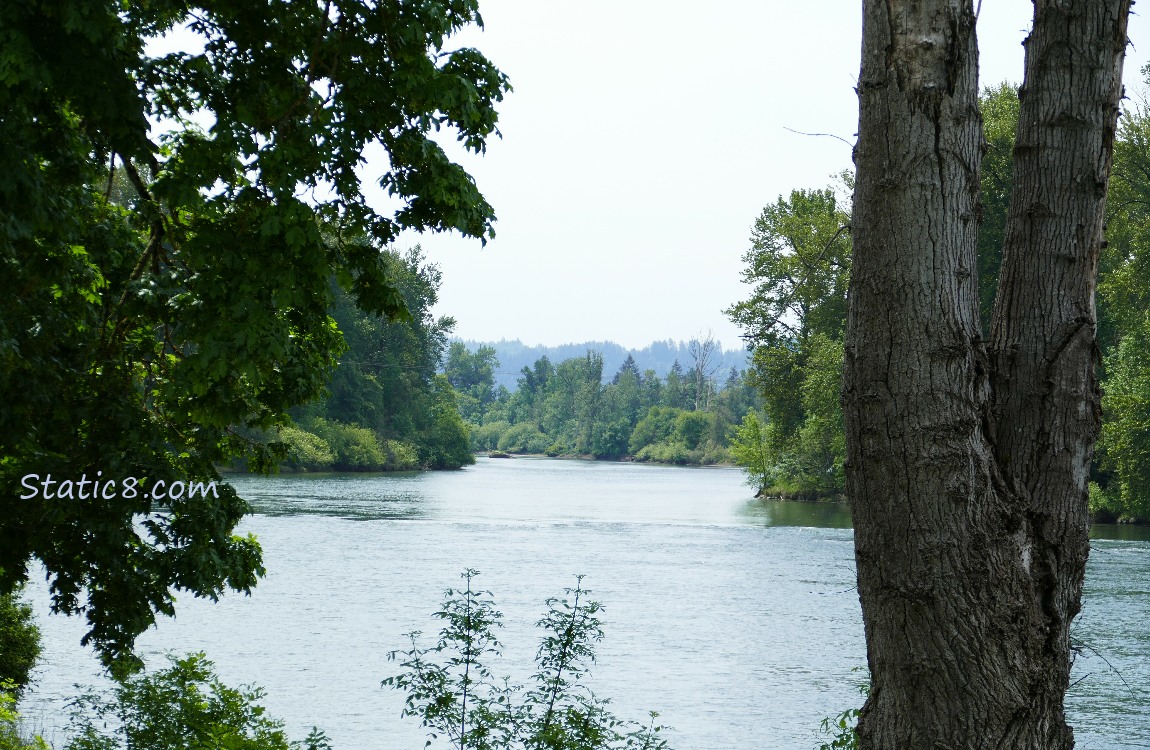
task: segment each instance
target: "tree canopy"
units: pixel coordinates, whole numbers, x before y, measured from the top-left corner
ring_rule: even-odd
[[[0,412],[0,484],[18,488],[29,473],[62,481],[139,479],[140,492],[19,497],[6,491],[0,502],[0,593],[25,580],[34,557],[47,566],[55,609],[88,615],[90,640],[111,664],[160,613],[173,613],[173,587],[214,599],[227,589],[248,590],[262,571],[258,543],[232,534],[247,505],[226,485],[199,496],[153,501],[149,487],[218,477],[217,467],[239,457],[261,470],[283,458],[277,447],[246,440],[242,428],[265,429],[288,423],[287,409],[320,395],[345,343],[329,312],[332,276],[367,311],[400,318],[408,313],[383,248],[403,230],[454,230],[484,240],[493,234],[494,213],[469,176],[432,137],[443,128],[453,132],[465,148],[480,153],[496,130],[496,105],[510,88],[506,76],[474,48],[445,49],[452,33],[482,21],[474,0],[421,3],[353,1],[209,3],[29,0],[0,10],[0,217],[0,389],[8,401]],[[182,28],[202,43],[202,49],[151,54],[148,41]],[[364,179],[376,180],[391,198],[387,211],[372,207],[364,196]],[[374,145],[387,153],[371,175],[363,154]]]

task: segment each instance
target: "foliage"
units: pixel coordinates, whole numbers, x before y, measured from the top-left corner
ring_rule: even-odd
[[[469,428],[461,417],[455,393],[444,375],[435,375],[431,384],[431,403],[430,418],[422,434],[419,449],[419,458],[422,465],[434,469],[456,469],[475,462],[470,446]]]
[[[450,346],[444,368],[445,374],[460,398],[462,416],[467,420],[477,423],[482,422],[486,409],[497,397],[494,381],[494,374],[499,365],[495,349],[489,346],[479,346],[475,353],[471,353],[462,342],[453,342]]]
[[[335,462],[336,457],[329,443],[320,436],[296,427],[285,427],[280,431],[279,439],[287,445],[285,464],[292,469],[312,471],[323,471],[331,469]]]
[[[690,449],[687,445],[681,442],[669,440],[651,444],[645,447],[635,455],[635,460],[641,462],[651,462],[681,465],[693,464],[698,465],[703,462],[703,451]]]
[[[1099,442],[1102,469],[1113,473],[1106,490],[1094,493],[1095,509],[1121,521],[1150,520],[1150,313],[1137,329],[1126,332],[1121,341],[1106,359],[1106,378],[1102,406],[1106,416]]]
[[[479,451],[487,451],[498,449],[498,444],[502,435],[510,429],[511,425],[506,421],[497,421],[495,422],[488,422],[480,426],[476,426],[471,429],[472,448]]]
[[[1145,353],[1150,340],[1150,269],[1150,107],[1144,99],[1127,108],[1120,121],[1107,208],[1107,239],[1099,261],[1098,306],[1099,310],[1098,341],[1103,357],[1102,400],[1103,426],[1097,447],[1098,469],[1095,474],[1099,487],[1091,494],[1092,510],[1103,520],[1150,521],[1150,360]],[[1150,82],[1150,65],[1141,71]]]
[[[292,435],[298,442],[328,446],[331,458],[329,462],[306,463],[298,453],[295,460],[298,467],[314,471],[319,471],[331,468],[341,471],[380,471],[411,470],[419,467],[419,460],[415,448],[399,441],[380,440],[376,433],[369,429],[352,424],[345,424],[314,417],[305,424],[311,432],[296,430],[306,436],[302,438]],[[319,453],[318,458],[323,459],[326,455]]]
[[[858,750],[859,746],[857,733],[855,729],[860,712],[860,709],[847,709],[833,718],[829,717],[823,719],[820,729],[823,734],[831,736],[830,741],[821,744],[818,750]]]
[[[752,297],[729,308],[726,313],[742,328],[752,345],[752,381],[759,387],[764,403],[764,417],[745,424],[735,456],[759,491],[810,498],[843,493],[845,444],[838,393],[842,375],[842,343],[850,262],[849,216],[840,209],[833,189],[813,191],[792,191],[789,200],[781,198],[764,209],[752,231],[751,248],[744,256],[744,282],[753,285]]]
[[[520,423],[506,429],[498,439],[497,448],[501,451],[515,453],[540,453],[545,452],[551,441],[532,423]]]
[[[986,338],[989,334],[990,321],[1001,263],[1012,184],[1013,156],[1020,106],[1016,87],[1005,81],[997,86],[984,89],[978,101],[983,118],[983,133],[986,145],[983,156],[980,182],[982,214],[978,238],[979,298],[980,321]]]
[[[282,461],[283,444],[248,442],[239,428],[269,429],[288,424],[287,409],[321,394],[342,348],[341,336],[328,313],[333,274],[359,307],[376,314],[404,316],[405,301],[383,249],[403,230],[455,230],[478,239],[492,236],[493,212],[469,176],[430,136],[446,127],[471,151],[481,152],[496,129],[495,105],[509,89],[506,77],[475,49],[449,45],[452,34],[480,20],[475,0],[412,4],[401,0],[209,4],[32,0],[6,4],[0,19],[0,216],[0,393],[0,486],[16,487],[27,473],[80,479],[83,473],[171,482],[217,478],[216,467],[240,458],[257,471]],[[173,609],[175,591],[215,598],[228,589],[249,591],[263,571],[257,542],[232,533],[248,506],[226,485],[216,495],[156,505],[147,496],[73,502],[0,497],[0,591],[12,591],[37,557],[49,571],[54,608],[88,615],[87,635],[107,663],[138,667],[129,655],[136,636]],[[385,215],[368,206],[361,189],[364,150],[379,145],[386,154],[377,178],[396,209]],[[203,49],[151,55],[146,42],[182,26],[198,37]]]
[[[114,697],[105,697],[90,691],[73,701],[72,737],[65,750],[133,750],[137,748],[152,750],[191,750],[195,748],[225,748],[237,750],[330,750],[331,746],[322,732],[314,729],[304,742],[289,742],[283,730],[283,722],[266,717],[264,708],[257,702],[265,695],[261,689],[251,687],[229,688],[213,674],[213,664],[201,652],[181,658],[169,655],[170,667],[152,674],[135,674],[120,681],[114,688]]]
[[[768,436],[769,423],[752,411],[747,413],[730,447],[731,454],[736,463],[745,470],[747,484],[756,488],[757,494],[762,494],[772,484],[775,471],[775,464],[770,447],[771,442]]]
[[[0,750],[49,750],[49,746],[40,736],[25,737],[20,730],[20,716],[16,709],[18,694],[18,686],[9,681],[0,680]]]
[[[35,623],[32,607],[19,599],[20,588],[10,594],[0,594],[0,682],[10,686],[6,691],[13,693],[17,699],[21,696],[25,687],[29,684],[30,674],[41,654],[41,636],[39,628]]]
[[[383,680],[383,685],[408,693],[402,715],[417,717],[428,731],[428,748],[441,738],[458,750],[607,750],[611,749],[658,750],[668,746],[659,734],[666,728],[655,724],[655,712],[647,725],[620,720],[607,709],[608,701],[597,698],[583,683],[595,659],[594,645],[603,638],[599,603],[585,599],[592,592],[582,588],[582,575],[574,589],[565,589],[566,597],[547,599],[548,610],[537,623],[545,634],[536,655],[536,672],[531,686],[512,686],[507,679],[497,680],[485,660],[499,656],[502,646],[494,634],[503,623],[490,592],[472,589],[477,570],[464,572],[465,590],[448,589],[443,607],[434,616],[444,622],[437,645],[424,649],[418,645],[419,632],[411,633],[412,649],[390,654],[389,658],[401,661],[401,673]]]
[[[836,716],[824,718],[820,726],[821,734],[829,736],[831,741],[820,744],[819,750],[859,750],[859,740],[856,729],[861,710],[852,708],[845,710]],[[871,680],[867,681],[858,685],[858,690],[864,697],[870,695],[871,689]],[[856,667],[851,671],[859,671],[861,667]]]
[[[436,373],[455,320],[446,317],[434,318],[431,311],[437,300],[442,277],[436,265],[427,263],[418,245],[405,253],[389,250],[385,252],[392,279],[403,296],[408,314],[407,319],[391,321],[357,308],[348,294],[334,286],[332,314],[349,345],[333,378],[329,397],[293,411],[298,423],[325,439],[338,455],[340,444],[356,447],[352,454],[335,456],[334,468],[344,471],[379,470],[406,470],[418,468],[451,469],[473,463],[467,426],[460,415],[459,397],[445,377]],[[354,438],[328,438],[331,431],[347,435],[354,433]]]
[[[733,368],[724,382],[716,380],[713,365],[717,343],[692,342],[687,349],[698,354],[689,378],[677,362],[673,364],[665,382],[650,370],[640,373],[633,358],[627,357],[609,382],[603,383],[602,357],[594,352],[553,365],[545,356],[537,360],[532,367],[523,367],[516,391],[493,389],[493,400],[486,406],[482,424],[472,424],[472,446],[477,450],[499,450],[518,453],[573,454],[616,460],[630,455],[641,461],[699,464],[729,461],[727,447],[740,418],[757,403],[757,394]],[[482,382],[472,388],[492,389],[493,378],[484,370]],[[457,353],[456,361],[469,362],[473,354]]]
[[[750,299],[736,304],[727,311],[732,320],[746,331],[746,337],[756,347],[776,348],[787,342],[802,342],[810,332],[820,332],[840,340],[846,317],[846,295],[850,264],[849,218],[839,207],[834,191],[830,188],[822,190],[798,190],[766,207],[753,225],[750,249],[744,255],[743,281],[754,286]]]
[[[633,430],[629,446],[632,453],[637,453],[647,446],[670,438],[675,429],[676,421],[682,410],[676,408],[663,406],[653,406],[637,424]]]

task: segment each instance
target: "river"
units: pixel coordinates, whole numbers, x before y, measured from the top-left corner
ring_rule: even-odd
[[[313,724],[325,730],[338,750],[418,750],[426,738],[414,719],[399,719],[403,695],[380,687],[380,680],[396,671],[387,653],[407,646],[407,631],[436,632],[432,614],[466,567],[481,570],[478,586],[492,591],[506,622],[500,636],[506,655],[492,670],[526,682],[540,634],[535,626],[548,597],[559,595],[580,574],[603,608],[606,639],[599,645],[591,685],[621,717],[639,719],[656,709],[675,750],[812,750],[821,741],[815,732],[822,718],[859,704],[865,652],[854,574],[849,512],[838,506],[754,501],[739,471],[564,460],[480,458],[477,465],[461,471],[392,475],[301,475],[231,480],[256,510],[240,527],[260,537],[268,574],[251,596],[231,595],[214,604],[182,596],[174,619],[165,619],[138,642],[150,664],[161,664],[163,652],[206,651],[226,683],[263,685],[269,714],[284,719],[292,736],[301,739]],[[1150,748],[1150,530],[1096,526],[1076,641],[1083,644],[1067,706],[1080,748]],[[75,683],[102,685],[95,659],[79,645],[83,621],[45,614],[46,585],[38,581],[27,593],[37,606],[46,648],[36,687],[24,704],[26,714],[59,744],[65,735],[66,703]]]

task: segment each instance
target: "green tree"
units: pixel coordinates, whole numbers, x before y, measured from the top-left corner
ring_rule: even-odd
[[[281,461],[283,445],[249,441],[237,427],[263,430],[288,423],[287,409],[321,394],[343,344],[328,313],[333,273],[363,310],[402,317],[406,305],[383,252],[402,230],[455,230],[477,239],[491,237],[494,214],[470,178],[430,137],[434,131],[453,130],[466,149],[481,153],[496,127],[495,105],[509,89],[506,77],[474,48],[447,48],[452,33],[481,20],[474,0],[412,5],[398,0],[212,4],[31,0],[4,6],[0,118],[0,267],[0,485],[17,488],[28,473],[78,481],[99,469],[105,477],[171,481],[215,478],[217,466],[242,457],[258,471]],[[232,534],[247,505],[225,484],[216,495],[153,505],[146,492],[116,499],[0,496],[0,591],[12,591],[37,557],[48,569],[53,605],[62,612],[87,614],[87,636],[108,662],[128,654],[136,636],[173,609],[174,589],[214,599],[228,589],[249,591],[263,571],[257,541]],[[374,179],[391,195],[394,211],[382,214],[368,205],[361,190],[364,149],[379,144],[387,155]],[[182,25],[203,40],[203,51],[148,55],[144,42]],[[148,118],[165,123],[153,137]]]
[[[990,321],[1001,262],[1012,188],[1012,172],[1013,156],[1019,113],[1019,102],[1016,85],[1004,82],[997,86],[984,89],[978,101],[983,120],[983,135],[986,145],[982,160],[980,187],[982,218],[978,234],[979,312],[984,337],[989,335]]]
[[[1123,521],[1150,520],[1150,314],[1146,314],[1139,328],[1126,331],[1121,341],[1107,357],[1102,405],[1104,417],[1100,439],[1100,447],[1102,468],[1112,473],[1111,481],[1102,493],[1095,493],[1095,511]]]
[[[481,346],[473,353],[469,352],[465,344],[461,342],[453,342],[450,346],[444,368],[447,378],[460,397],[461,413],[464,419],[475,424],[482,423],[485,410],[496,399],[494,373],[500,367],[495,348],[488,346]]]
[[[362,435],[351,442],[365,446],[364,457],[351,461],[336,460],[336,469],[369,470],[428,468],[457,468],[474,462],[456,396],[445,377],[436,374],[455,320],[446,317],[434,318],[431,310],[437,302],[441,276],[437,266],[427,263],[418,245],[407,252],[386,251],[390,276],[402,295],[408,314],[403,320],[390,320],[356,308],[350,296],[336,286],[332,314],[348,343],[332,381],[329,397],[293,411],[299,422],[318,434],[317,419],[368,430],[376,436],[370,440]],[[412,449],[419,455],[408,462],[403,459]]]
[[[1103,424],[1098,446],[1100,470],[1094,474],[1100,485],[1091,494],[1091,509],[1106,519],[1150,520],[1150,373],[1150,362],[1144,354],[1149,339],[1147,312],[1150,308],[1150,109],[1144,99],[1127,107],[1119,121],[1110,191],[1107,202],[1107,240],[1100,254],[1098,292],[1098,341],[1103,354],[1102,404]],[[1150,65],[1142,70],[1144,77],[1150,81]]]
[[[771,349],[791,343],[801,346],[809,335],[816,331],[841,341],[846,319],[846,295],[850,266],[849,216],[839,207],[833,189],[798,190],[766,207],[756,220],[751,233],[751,247],[744,256],[743,281],[752,286],[752,297],[729,308],[727,313],[745,332],[745,337],[753,347]]]
[[[89,691],[74,702],[72,735],[65,750],[181,750],[193,748],[226,748],[238,750],[331,750],[324,733],[314,729],[304,742],[289,742],[283,730],[283,722],[266,717],[265,710],[258,702],[264,695],[262,689],[249,687],[231,688],[223,684],[213,672],[214,665],[201,652],[180,658],[169,655],[170,667],[151,674],[134,674],[116,684],[111,698]]]
[[[20,697],[30,680],[30,674],[41,654],[41,644],[40,631],[35,622],[31,606],[19,599],[19,590],[0,596],[0,684],[5,684],[11,687],[10,691],[16,698]]]
[[[770,441],[765,420],[752,411],[747,413],[730,447],[731,454],[737,464],[745,469],[747,483],[756,488],[756,496],[762,495],[774,483],[776,468]]]
[[[771,478],[773,487],[759,490],[806,497],[842,493],[844,449],[841,411],[829,404],[829,394],[836,394],[842,372],[841,351],[850,263],[849,216],[840,209],[833,189],[812,191],[798,190],[766,207],[753,227],[750,250],[745,254],[744,281],[754,287],[750,298],[729,308],[727,314],[742,328],[752,349],[753,368],[750,378],[762,394],[766,423],[753,422],[769,455],[770,472],[757,464],[746,465],[754,482]],[[741,449],[735,454],[750,458],[751,454]]]

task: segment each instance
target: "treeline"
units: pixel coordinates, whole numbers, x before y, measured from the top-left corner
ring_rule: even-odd
[[[285,468],[314,471],[334,470],[347,471],[398,470],[458,468],[475,462],[470,449],[468,429],[461,417],[454,392],[439,369],[455,321],[448,317],[434,318],[430,312],[436,301],[442,276],[436,266],[426,263],[418,246],[405,253],[386,250],[389,276],[398,286],[408,312],[407,317],[393,321],[361,311],[339,284],[332,280],[333,305],[329,311],[347,346],[333,375],[327,398],[292,410],[293,425],[282,429],[276,438],[287,446]]]
[[[731,307],[727,314],[743,328],[752,348],[751,381],[762,393],[763,409],[746,417],[730,450],[762,495],[813,498],[843,494],[845,444],[839,400],[851,248],[846,196],[853,185],[845,172],[839,184],[822,190],[798,190],[766,207],[755,222],[743,277],[754,288],[750,298]],[[1102,389],[1103,424],[1090,481],[1090,507],[1097,520],[1150,520],[1150,108],[1144,104],[1128,109],[1121,118],[1108,201],[1106,240],[1099,259],[1098,310],[1099,375]],[[982,162],[981,190],[983,215],[979,238],[980,317],[987,337],[1000,264],[1011,192],[1012,158],[1019,108],[1016,88],[1006,84],[985,91],[980,99],[987,149]]]
[[[691,361],[690,342],[671,340],[655,341],[642,348],[627,348],[613,341],[592,341],[554,345],[527,345],[518,340],[504,340],[488,342],[467,340],[460,341],[470,351],[475,352],[481,347],[493,348],[500,366],[494,373],[495,383],[514,390],[523,367],[531,368],[536,361],[544,357],[553,363],[583,356],[586,351],[594,351],[602,355],[604,373],[609,375],[617,371],[627,358],[631,357],[641,373],[652,369],[661,378],[666,378],[675,362],[686,363]],[[741,344],[737,349],[728,351],[716,344],[714,355],[724,372],[733,367],[738,371],[747,368],[747,351]]]
[[[470,426],[474,450],[529,454],[589,456],[602,459],[633,458],[640,461],[702,465],[728,461],[730,441],[744,416],[758,406],[757,394],[740,372],[732,368],[720,374],[717,343],[710,338],[689,342],[690,362],[687,368],[675,361],[664,379],[651,369],[641,371],[629,355],[605,384],[603,356],[595,351],[554,364],[545,356],[522,368],[514,392],[496,384],[493,374],[500,366],[494,347],[482,345],[472,352],[462,341],[451,344],[445,367],[447,379],[457,391],[462,414]]]

